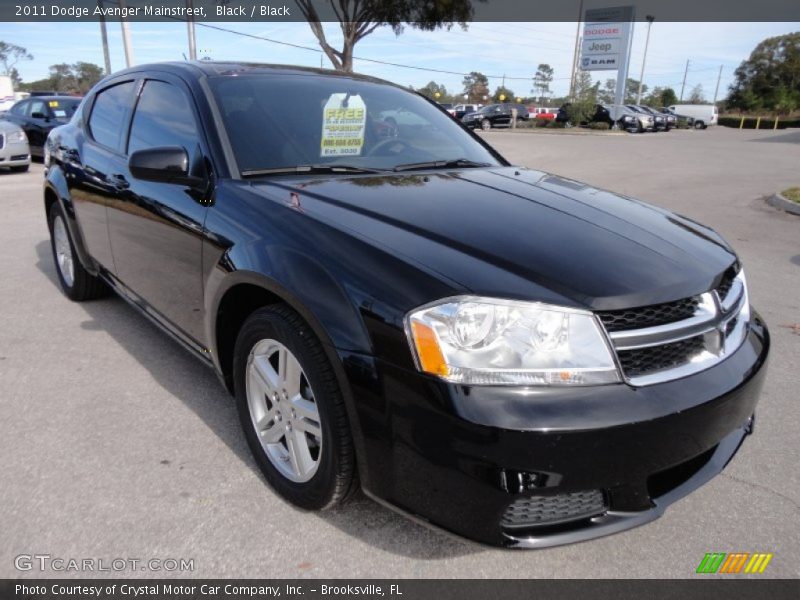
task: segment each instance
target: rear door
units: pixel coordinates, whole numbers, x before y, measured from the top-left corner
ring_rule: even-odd
[[[135,79],[130,77],[113,81],[98,91],[89,99],[80,116],[86,136],[80,136],[77,148],[59,148],[67,173],[67,183],[84,242],[90,255],[108,272],[115,272],[108,232],[107,204],[113,197],[116,185],[109,177],[109,167],[112,157],[120,155],[123,136],[122,131],[126,129],[132,103],[135,96]]]
[[[143,80],[134,109],[124,154],[113,158],[110,167],[111,176],[118,184],[114,199],[109,205],[109,232],[118,278],[167,324],[201,347],[205,336],[203,327],[202,248],[203,227],[207,209],[207,200],[201,192],[183,185],[134,179],[128,168],[128,157],[135,151],[154,147],[180,146],[188,153],[191,165],[204,164],[208,153],[191,94],[181,79],[165,74]]]

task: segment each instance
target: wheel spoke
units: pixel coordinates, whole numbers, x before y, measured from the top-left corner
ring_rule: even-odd
[[[316,403],[310,400],[305,399],[299,394],[297,394],[291,398],[291,406],[296,412],[298,416],[316,421],[319,421],[319,415]]]
[[[300,476],[304,476],[308,471],[314,467],[315,462],[310,452],[305,434],[297,429],[294,429],[286,434],[287,447],[289,450],[290,460],[295,473]]]
[[[274,422],[272,426],[259,432],[259,434],[263,441],[268,444],[272,444],[279,443],[286,433],[284,428],[280,422]]]
[[[316,422],[304,419],[299,419],[295,421],[295,427],[301,431],[309,434],[316,438],[317,440],[321,439],[321,430],[319,424]]]
[[[281,383],[287,395],[291,398],[300,393],[300,387],[302,371],[299,363],[292,353],[285,348],[281,348],[279,352],[279,364]]]
[[[261,382],[268,396],[272,392],[279,391],[281,387],[280,377],[273,367],[266,356],[262,355],[253,356],[253,372]]]

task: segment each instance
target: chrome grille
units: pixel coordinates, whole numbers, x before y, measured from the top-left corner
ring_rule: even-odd
[[[608,311],[598,314],[614,347],[623,376],[631,385],[649,385],[683,377],[706,369],[719,362],[739,347],[744,340],[749,319],[749,304],[743,272],[726,274],[718,288],[695,297],[674,302],[622,311]],[[642,326],[628,327],[628,323],[646,323]],[[610,313],[614,313],[615,319],[604,317]],[[619,316],[624,314],[624,321],[620,322]]]
[[[578,492],[548,496],[535,496],[519,499],[508,506],[502,517],[501,526],[507,529],[515,529],[545,525],[550,525],[583,519],[599,515],[606,511],[607,507],[603,493],[599,490],[588,490]]]

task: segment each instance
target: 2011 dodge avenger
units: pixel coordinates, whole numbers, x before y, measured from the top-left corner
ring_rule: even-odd
[[[721,471],[750,431],[769,349],[768,330],[749,304],[745,272],[731,247],[709,227],[645,203],[544,172],[515,167],[433,103],[398,86],[362,76],[301,68],[202,62],[137,66],[106,78],[92,90],[70,123],[53,130],[47,141],[44,201],[58,276],[65,295],[78,302],[113,289],[211,367],[236,399],[245,437],[266,479],[283,498],[305,509],[326,509],[344,501],[359,487],[371,497],[431,524],[485,543],[517,547],[538,547],[588,539],[643,524]]]

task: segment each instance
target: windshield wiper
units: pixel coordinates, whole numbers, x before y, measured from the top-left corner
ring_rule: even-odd
[[[444,160],[402,164],[394,167],[393,171],[398,172],[416,170],[462,167],[463,168],[474,168],[492,166],[488,163],[476,162],[462,157],[457,159]]]
[[[328,165],[302,165],[261,169],[246,170],[241,172],[242,177],[250,177],[271,175],[292,174],[319,174],[342,173],[382,173],[386,170],[342,164],[332,164]]]

